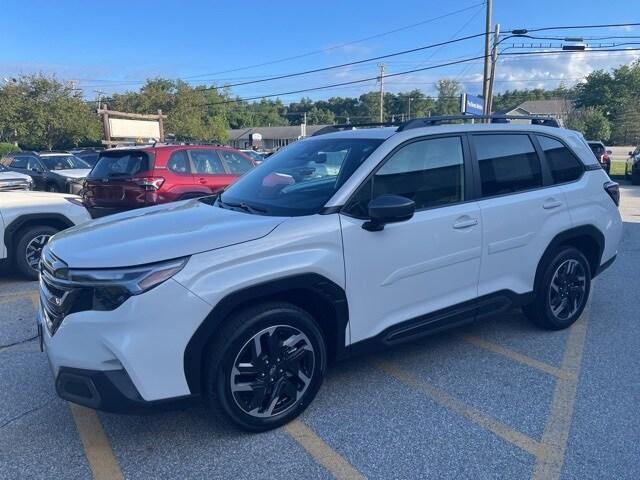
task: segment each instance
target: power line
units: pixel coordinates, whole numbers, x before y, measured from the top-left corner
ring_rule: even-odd
[[[370,77],[367,78],[321,86],[285,92],[241,98],[231,99],[223,101],[202,104],[197,106],[210,106],[219,105],[270,98],[321,90],[355,84],[375,80],[379,77]],[[384,78],[399,76],[459,64],[486,58],[484,55],[474,57],[430,66],[401,72],[386,74]],[[560,51],[532,52],[513,52],[501,54],[504,56],[515,56],[536,55],[540,56],[566,54],[585,53],[592,52],[592,50],[580,51],[570,51],[558,50]],[[625,49],[600,49],[593,52],[621,52],[640,51],[640,48],[629,48]]]
[[[198,78],[204,76],[211,76],[265,66],[297,59],[343,48],[346,46],[353,45],[408,29],[434,22],[478,7],[484,5],[484,1],[462,9],[457,10],[416,23],[408,25],[384,32],[342,44],[301,54],[261,63],[210,73],[183,77],[183,79]]]
[[[640,23],[619,23],[617,24],[605,24],[583,25],[572,25],[544,27],[532,29],[521,29],[526,31],[522,33],[533,32],[553,30],[579,29],[602,28],[629,27],[640,26]],[[516,29],[512,29],[511,32],[512,33],[518,30]]]
[[[393,57],[417,52],[448,45],[480,37],[485,35],[485,32],[476,34],[414,48],[391,53],[374,57],[348,62],[340,64],[297,72],[269,77],[260,79],[227,84],[220,86],[214,86],[204,87],[199,90],[219,90],[233,87],[257,84],[316,73],[377,61]]]

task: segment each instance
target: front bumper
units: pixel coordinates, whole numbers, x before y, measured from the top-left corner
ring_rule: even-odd
[[[98,371],[65,367],[61,367],[55,382],[56,392],[63,399],[95,409],[113,413],[145,413],[171,410],[193,401],[195,397],[187,396],[162,400],[150,401],[144,400],[138,391],[125,370]]]
[[[95,408],[115,411],[114,404],[133,405],[143,405],[150,402],[191,396],[184,370],[184,355],[185,349],[194,332],[211,311],[210,306],[174,280],[170,279],[148,292],[130,298],[114,311],[86,311],[70,314],[64,319],[53,335],[44,323],[42,309],[39,309],[39,321],[43,326],[43,342],[56,382],[56,387],[61,397]],[[72,377],[76,379],[76,387],[84,392],[84,396],[74,396],[73,383],[67,382]],[[109,400],[116,397],[122,400],[118,402]],[[68,384],[72,385],[71,390],[63,387]]]

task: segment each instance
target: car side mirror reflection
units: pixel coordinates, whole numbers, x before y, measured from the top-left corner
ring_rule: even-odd
[[[413,217],[415,210],[415,203],[408,198],[396,195],[383,195],[370,201],[368,207],[369,216],[370,220],[366,221],[362,226],[363,229],[370,231],[382,231],[387,223],[395,223],[408,220]]]

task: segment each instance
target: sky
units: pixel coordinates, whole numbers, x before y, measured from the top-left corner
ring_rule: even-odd
[[[270,1],[138,0],[101,2],[93,0],[0,0],[3,20],[0,30],[0,80],[24,74],[42,73],[66,81],[74,81],[88,99],[96,96],[95,90],[110,93],[138,89],[148,77],[180,78],[199,85],[222,85],[319,68],[396,52],[484,32],[485,9],[483,0],[400,0],[393,2],[378,0]],[[640,22],[640,11],[635,0],[494,0],[493,23],[500,23],[501,30],[566,25]],[[496,91],[574,84],[595,69],[611,69],[640,57],[640,51],[607,53],[585,53],[538,56],[503,56],[497,66]],[[270,82],[234,87],[231,92],[241,97],[253,97],[376,77],[380,60],[354,66]],[[467,63],[386,78],[385,90],[395,92],[418,88],[431,95],[439,78],[450,78],[460,81],[469,94],[481,92],[482,59]],[[383,60],[388,75],[483,54],[483,37]],[[634,36],[638,38],[603,41],[640,42],[640,28],[615,28],[545,32],[552,35],[613,36]],[[378,88],[375,80],[303,94],[317,100],[337,96],[355,96]],[[286,103],[299,100],[303,93],[279,97]],[[524,50],[509,48],[505,53]]]

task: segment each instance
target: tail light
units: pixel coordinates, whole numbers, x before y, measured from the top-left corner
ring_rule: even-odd
[[[163,177],[142,177],[133,179],[134,182],[148,191],[153,191],[157,190],[161,187],[165,180]]]
[[[619,189],[619,185],[618,183],[609,181],[604,184],[604,188],[607,193],[611,198],[617,207],[618,205],[619,207],[620,195]]]
[[[601,157],[601,163],[606,164],[610,163],[609,162],[609,156],[607,154],[603,154]]]

